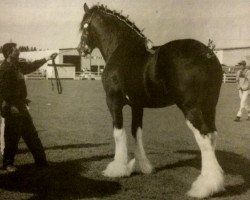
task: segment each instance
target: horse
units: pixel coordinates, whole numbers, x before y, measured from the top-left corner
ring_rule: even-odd
[[[152,173],[154,168],[147,157],[143,144],[142,135],[142,121],[144,108],[160,108],[176,104],[184,115],[188,126],[193,133],[200,149],[202,161],[201,173],[193,183],[187,194],[192,197],[202,198],[207,197],[224,190],[224,176],[223,171],[217,160],[215,153],[215,149],[217,133],[215,122],[216,106],[218,101],[222,80],[222,69],[219,61],[212,49],[197,40],[191,39],[184,39],[171,41],[161,46],[148,48],[146,36],[141,32],[137,26],[126,17],[120,13],[113,11],[102,5],[94,5],[90,9],[86,3],[84,5],[84,14],[80,26],[81,37],[78,49],[79,53],[84,56],[91,53],[95,47],[99,49],[106,63],[106,67],[102,75],[102,82],[106,95],[106,101],[113,120],[113,134],[115,142],[115,151],[114,160],[108,164],[107,168],[103,171],[103,175],[109,177],[121,177],[130,176],[138,167],[141,172],[147,174]],[[132,110],[132,134],[136,144],[134,158],[128,161],[127,143],[127,139],[123,124],[123,117],[122,110],[125,105],[129,105]]]

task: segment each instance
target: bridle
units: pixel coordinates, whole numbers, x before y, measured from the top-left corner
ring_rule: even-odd
[[[92,19],[95,12],[93,12],[90,17],[87,21],[87,22],[84,23],[83,28],[83,32],[81,38],[80,45],[79,43],[78,50],[78,51],[80,55],[83,51],[85,54],[85,55],[90,53],[89,46],[90,45],[88,45],[84,42],[84,38],[87,38],[88,34],[89,34],[88,29],[90,25]],[[88,51],[87,52],[87,53],[84,52]]]

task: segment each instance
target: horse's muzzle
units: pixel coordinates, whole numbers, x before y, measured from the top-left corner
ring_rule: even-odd
[[[84,44],[85,43],[80,43],[77,48],[77,50],[79,54],[80,55],[84,57],[88,54],[92,53],[91,52],[91,50],[88,45]]]

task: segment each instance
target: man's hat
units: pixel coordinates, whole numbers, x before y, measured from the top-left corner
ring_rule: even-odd
[[[237,64],[240,65],[246,66],[246,62],[247,61],[243,60]]]

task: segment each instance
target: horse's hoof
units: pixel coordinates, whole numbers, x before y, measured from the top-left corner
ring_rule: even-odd
[[[151,165],[149,161],[145,161],[147,162],[140,163],[140,168],[142,173],[147,174],[151,174],[154,170],[153,166]]]
[[[224,187],[224,179],[222,174],[217,174],[217,176],[215,176],[212,178],[209,176],[200,175],[197,179],[192,185],[191,189],[188,191],[187,195],[191,197],[200,198],[205,198],[213,195],[214,194],[225,190]]]
[[[125,177],[130,176],[132,172],[134,167],[133,167],[134,165],[132,161],[128,162],[130,163],[128,164],[121,163],[117,161],[112,161],[112,162],[108,164],[107,168],[103,171],[103,175],[107,177],[112,177],[110,178],[119,177]]]
[[[135,170],[134,171],[145,174],[150,174],[154,171],[154,167],[151,164],[148,159],[140,159],[136,158],[135,164],[135,168],[134,166]]]

